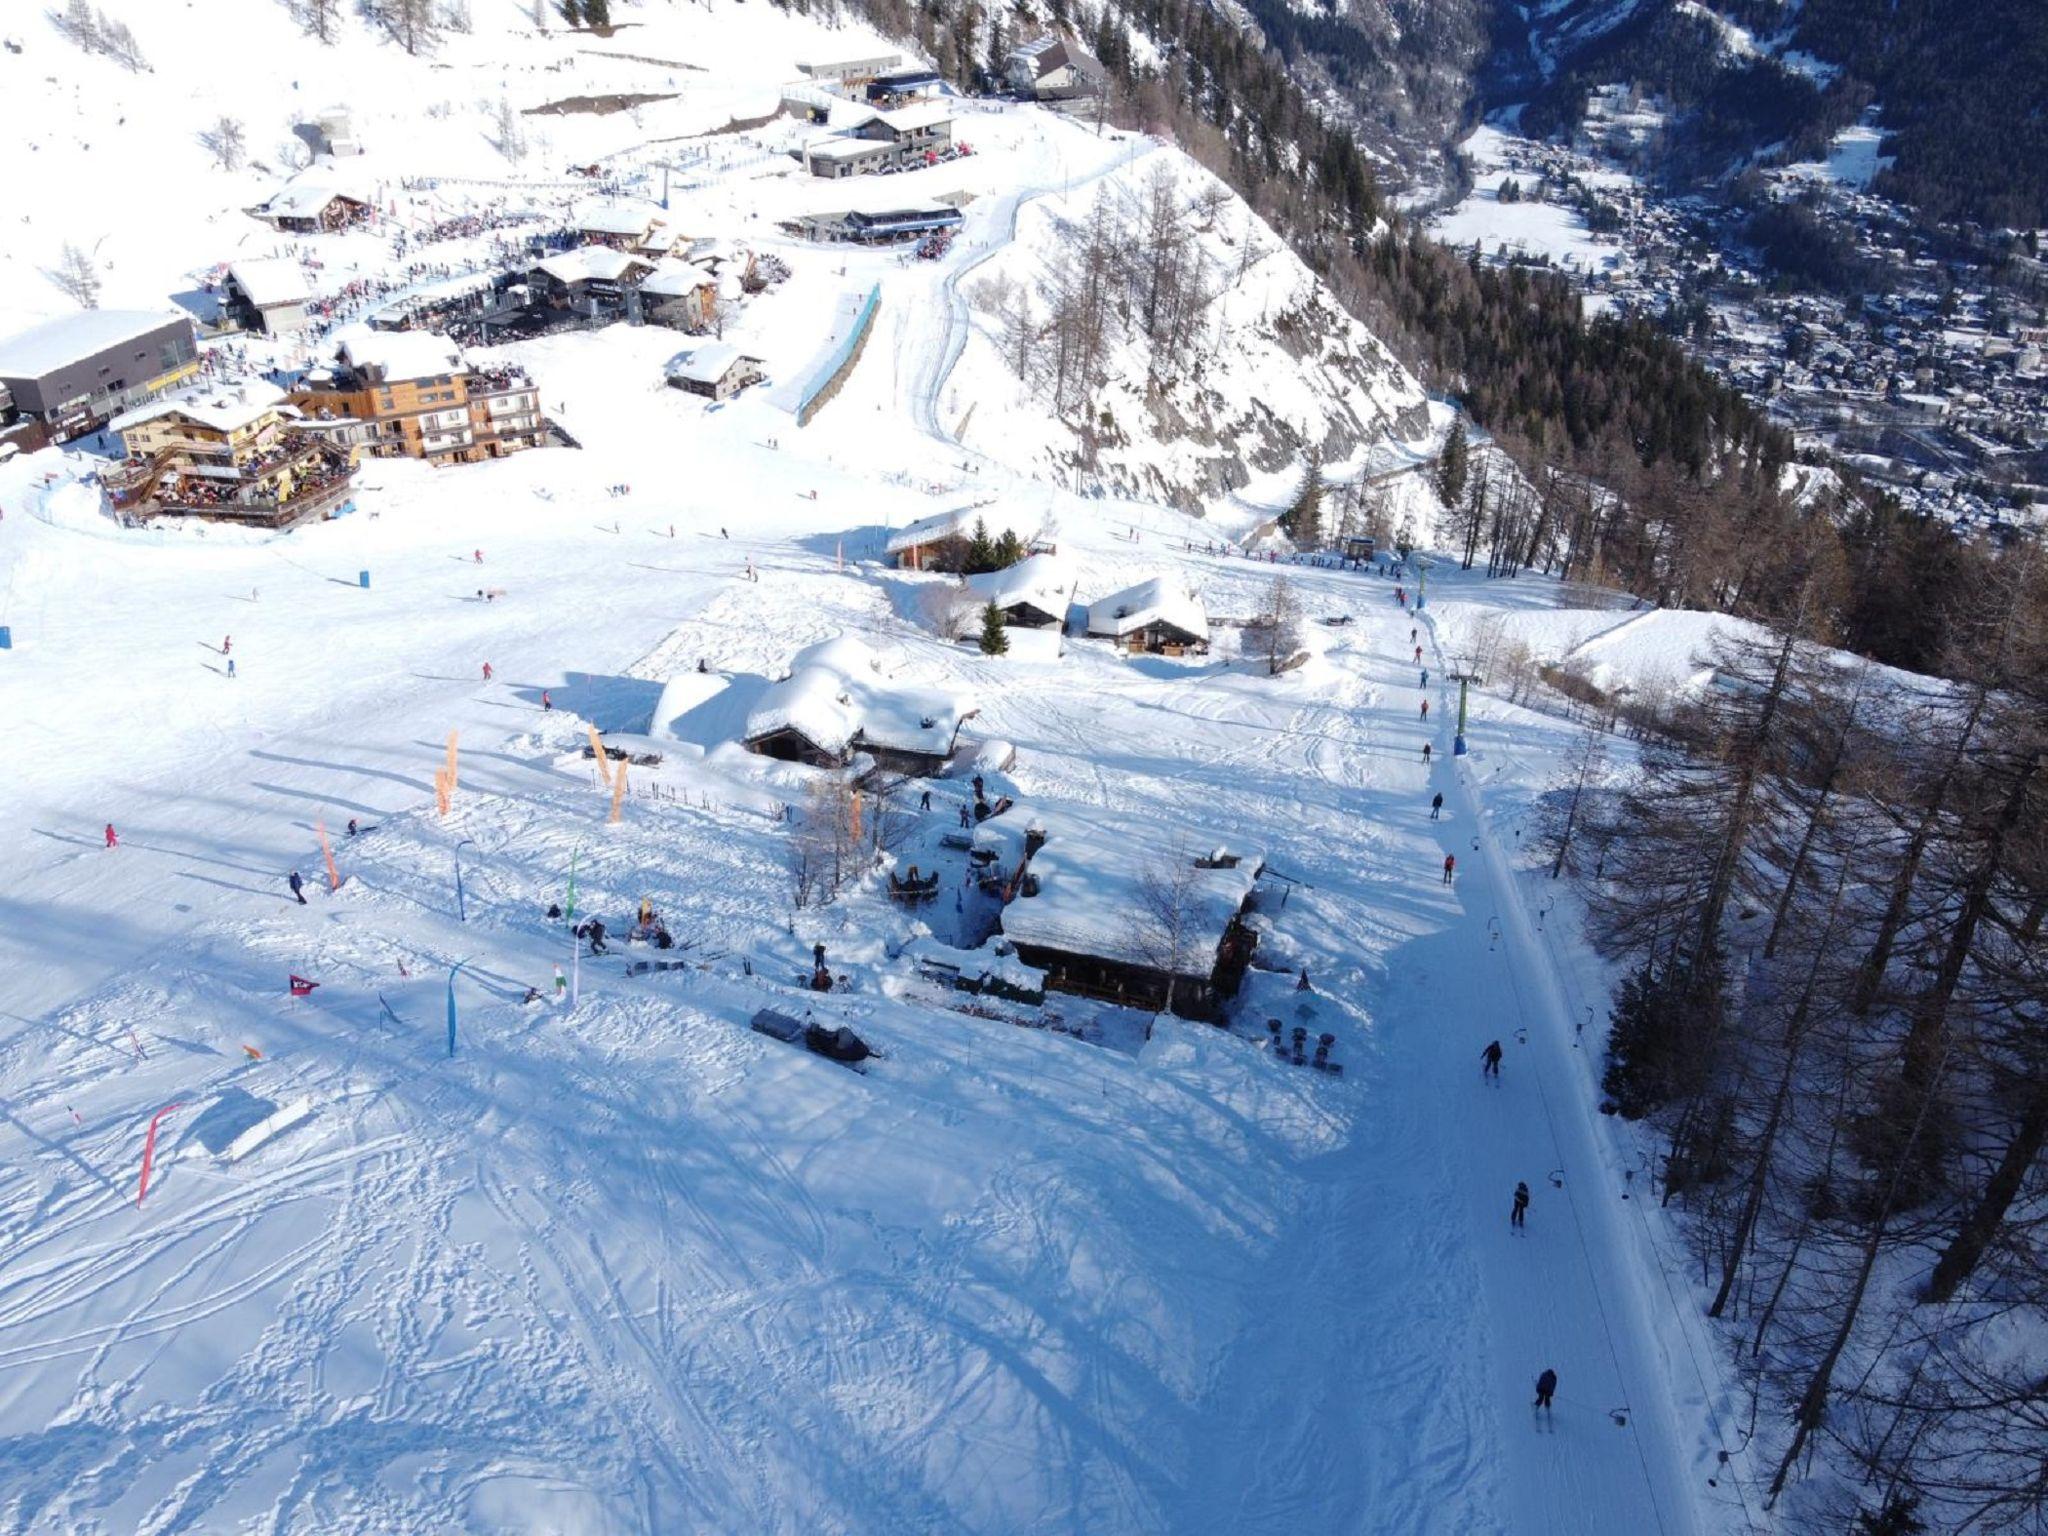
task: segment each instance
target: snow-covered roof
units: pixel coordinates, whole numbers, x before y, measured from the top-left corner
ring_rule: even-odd
[[[268,414],[297,415],[296,409],[286,404],[284,390],[262,379],[250,379],[233,384],[211,383],[158,398],[114,418],[108,425],[114,432],[124,432],[146,422],[174,413],[218,431],[229,433],[246,428]]]
[[[862,745],[940,755],[951,750],[961,722],[976,711],[972,703],[951,692],[891,686],[881,675],[879,658],[866,644],[851,636],[843,635],[797,653],[790,676],[765,690],[747,718],[745,736],[751,742],[789,728],[822,750],[836,755]]]
[[[259,309],[301,303],[309,297],[310,287],[299,261],[283,258],[237,260],[228,267],[228,275],[249,301]]]
[[[635,268],[651,270],[652,264],[642,258],[602,245],[589,245],[538,261],[536,268],[566,285],[592,280],[616,282]]]
[[[950,123],[956,114],[944,102],[923,102],[897,109],[876,112],[876,117],[894,132],[900,134],[914,132]]]
[[[571,221],[577,230],[615,235],[643,236],[658,220],[658,211],[650,206],[613,203],[590,204],[578,210]]]
[[[337,356],[350,366],[381,382],[399,382],[468,372],[458,346],[447,338],[426,330],[387,332],[354,327],[336,348]]]
[[[651,720],[650,734],[657,738],[671,738],[709,748],[744,737],[749,716],[766,685],[763,679],[750,676],[735,678],[716,672],[690,670],[671,678],[662,691]]]
[[[744,263],[750,256],[748,248],[740,242],[726,237],[705,237],[691,241],[683,255],[688,263],[714,266],[732,262]]]
[[[1032,555],[1002,570],[969,577],[967,584],[978,600],[1006,609],[1020,603],[1026,603],[1057,618],[1064,619],[1074,579],[1066,561],[1055,554],[1041,553]]]
[[[51,319],[0,341],[0,377],[35,379],[101,351],[144,336],[174,321],[191,328],[189,318],[175,311],[93,310]]]
[[[1171,577],[1154,577],[1089,605],[1087,633],[1119,638],[1161,621],[1194,636],[1207,636],[1209,620],[1201,600]]]
[[[669,377],[695,383],[715,384],[727,374],[744,356],[736,346],[721,342],[711,342],[699,346],[688,353],[680,354],[669,363],[667,370]]]
[[[998,502],[960,507],[915,521],[891,536],[886,547],[887,553],[894,555],[916,547],[949,538],[970,536],[978,519],[982,521],[991,538],[1012,531],[1027,542],[1046,533],[1047,526],[1042,506]]]
[[[357,186],[329,164],[317,164],[301,172],[272,194],[260,211],[272,217],[310,218],[317,215],[339,196],[364,205],[370,201],[367,191]]]
[[[1013,48],[1009,55],[1009,62],[1026,62],[1033,68],[1035,77],[1042,77],[1071,62],[1064,43],[1059,37],[1048,34]]]
[[[638,285],[642,294],[657,297],[679,297],[708,286],[715,286],[715,279],[704,271],[684,261],[664,260]]]
[[[1233,848],[1236,862],[1228,867],[1194,868],[1202,849],[1164,848],[1131,825],[1066,810],[1044,809],[1034,816],[1047,838],[1028,866],[1039,887],[1036,896],[1020,895],[1003,910],[1002,930],[1013,942],[1165,970],[1171,948],[1160,941],[1147,888],[1180,883],[1180,860],[1189,865],[1182,891],[1188,920],[1182,937],[1179,975],[1207,977],[1229,924],[1251,892],[1264,861],[1259,853]]]
[[[828,136],[806,146],[805,153],[810,157],[830,160],[851,159],[873,154],[889,154],[892,147],[884,141],[851,137]]]

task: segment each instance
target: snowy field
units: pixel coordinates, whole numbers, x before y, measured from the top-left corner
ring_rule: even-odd
[[[1448,246],[1468,249],[1476,243],[1489,255],[1505,253],[1549,261],[1582,274],[1618,270],[1629,261],[1623,246],[1592,233],[1577,209],[1538,200],[1535,195],[1536,172],[1513,170],[1510,161],[1515,140],[1496,126],[1482,124],[1460,147],[1474,162],[1473,188],[1463,201],[1428,222],[1429,233]],[[1523,200],[1503,203],[1498,196],[1503,184],[1512,179],[1520,188]]]
[[[1417,619],[1383,576],[1295,569],[1313,637],[1309,662],[1276,680],[1238,656],[1236,623],[1260,613],[1274,569],[1208,550],[1219,526],[1142,502],[1078,498],[1022,476],[1045,445],[952,432],[997,374],[960,277],[1045,228],[1035,201],[1173,152],[1015,111],[984,116],[988,156],[941,169],[982,191],[947,262],[793,248],[792,280],[748,306],[737,331],[779,381],[802,372],[846,292],[881,282],[886,322],[839,397],[801,430],[771,388],[715,408],[659,383],[674,334],[615,327],[511,347],[583,446],[441,471],[398,460],[366,466],[351,516],[286,534],[118,528],[99,513],[88,460],[53,450],[0,467],[0,697],[5,704],[0,1149],[0,1532],[1519,1532],[1590,1536],[1767,1529],[1678,1245],[1640,1188],[1646,1154],[1595,1109],[1597,971],[1524,853],[1533,804],[1573,745],[1563,720],[1477,696],[1469,757],[1452,760],[1447,665],[1475,613],[1637,669],[1682,662],[1699,636],[1627,639],[1625,612],[1561,609],[1555,584],[1439,574]],[[942,896],[916,915],[890,905],[874,871],[828,906],[793,908],[783,805],[803,803],[808,772],[651,735],[665,685],[697,668],[763,687],[804,647],[846,633],[888,656],[892,683],[973,695],[968,737],[1014,743],[1010,818],[1098,828],[1135,860],[1221,845],[1265,851],[1257,963],[1224,1029],[1067,997],[966,1011],[913,964],[913,940],[952,942],[992,915],[943,840],[968,792],[944,777],[894,858],[941,872]],[[555,159],[725,122],[815,50],[873,43],[758,6],[654,12],[621,53],[718,63],[710,80],[517,36],[525,6],[474,4],[478,29],[431,72],[356,34],[331,60],[280,29],[276,49],[343,82],[380,69],[360,130],[387,174],[508,171],[475,143],[504,48],[533,50],[522,101],[687,77],[683,100],[628,117],[550,119]],[[1219,629],[1212,657],[1127,659],[1079,638],[994,659],[932,632],[934,579],[879,564],[889,530],[979,498],[1045,509],[1082,602],[1162,574],[1194,587]],[[261,192],[182,156],[160,158],[209,189],[165,209],[163,232],[110,231],[121,302],[159,302],[195,268],[272,238],[232,210]],[[763,1006],[853,1027],[882,1053],[862,1076],[747,1030]],[[644,899],[675,933],[674,970],[637,944],[581,958],[547,908],[575,900],[621,938]],[[182,28],[133,7],[162,111],[203,122],[203,89],[175,70]],[[703,190],[706,223],[763,218],[822,187],[736,172]],[[582,750],[592,727],[664,753],[631,769],[619,823]],[[1280,1062],[1263,1045],[1268,1018],[1335,1036],[1336,1078]],[[405,90],[433,80],[469,106],[408,142]],[[1399,374],[1340,406],[1379,424],[1421,391]],[[42,31],[29,61],[0,55],[0,94],[57,69]],[[46,229],[4,243],[13,278],[48,260]],[[1531,1382],[1547,1366],[1562,1378],[1554,1418],[1531,1413]],[[461,776],[445,817],[433,789],[454,734]],[[814,943],[846,985],[803,991]],[[1333,408],[1323,379],[1280,398],[1301,412]],[[165,1111],[145,1203],[137,1182],[151,1118]],[[1526,1236],[1506,1222],[1516,1180],[1535,1191]],[[1479,1072],[1490,1039],[1507,1051],[1498,1085]],[[60,180],[41,180],[28,203],[66,207]]]

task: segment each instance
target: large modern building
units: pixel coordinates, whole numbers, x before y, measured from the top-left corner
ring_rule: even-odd
[[[103,484],[115,509],[129,517],[185,516],[274,527],[331,515],[349,499],[355,468],[353,454],[347,448],[300,429],[299,414],[276,385],[259,379],[204,385],[158,398],[114,419],[110,428],[121,436],[128,458],[104,471]]]
[[[44,322],[0,341],[0,386],[10,395],[16,416],[42,424],[52,438],[64,440],[88,434],[116,415],[196,375],[200,364],[196,336],[191,319],[171,311],[92,310]]]
[[[434,463],[471,462],[541,445],[547,430],[535,384],[525,373],[509,365],[474,369],[449,339],[427,331],[382,332],[361,330],[339,343],[332,363],[309,373],[292,400],[303,414],[303,430],[374,456],[422,458]]]

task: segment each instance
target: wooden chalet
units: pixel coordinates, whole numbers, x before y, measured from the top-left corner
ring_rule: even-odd
[[[794,658],[790,675],[765,689],[747,716],[742,744],[757,754],[816,767],[843,769],[864,753],[881,769],[918,777],[941,772],[953,756],[962,723],[976,712],[972,704],[953,694],[892,686],[880,675],[878,657],[858,639],[843,636],[806,649]]]
[[[1257,932],[1247,919],[1263,859],[1256,854],[1219,849],[1192,861],[1184,879],[1165,871],[1163,862],[1185,856],[1150,848],[1127,827],[1069,812],[1046,812],[1037,819],[1026,843],[1028,857],[1000,924],[1021,962],[1044,972],[1047,987],[1148,1011],[1170,1011],[1182,1017],[1221,1023],[1228,1000],[1235,996],[1257,945]],[[1169,938],[1148,892],[1170,885],[1182,900],[1178,943]]]
[[[1208,617],[1199,598],[1167,577],[1155,577],[1089,605],[1087,629],[1088,636],[1111,639],[1121,650],[1171,655],[1206,654],[1210,645]]]
[[[979,604],[994,603],[1003,615],[1006,626],[1033,629],[1064,627],[1074,579],[1065,562],[1055,553],[1037,553],[1004,569],[968,578],[967,586]]]

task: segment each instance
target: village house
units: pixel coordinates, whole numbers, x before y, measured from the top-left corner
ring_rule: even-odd
[[[309,234],[339,232],[365,222],[375,210],[365,191],[344,182],[330,165],[318,163],[299,173],[262,204],[248,210],[251,215],[284,232]]]
[[[939,94],[943,86],[943,78],[937,71],[921,68],[892,71],[868,81],[866,92],[868,101],[877,105],[893,106]]]
[[[671,260],[662,262],[639,283],[643,318],[650,323],[699,334],[713,328],[718,300],[718,281],[712,274],[686,262]]]
[[[917,776],[941,773],[953,755],[962,723],[978,710],[957,694],[892,685],[881,674],[879,657],[858,639],[843,635],[797,653],[788,677],[765,688],[748,714],[743,741],[748,750],[764,756],[826,768],[844,768],[864,754],[880,769]]]
[[[605,244],[592,244],[537,261],[528,274],[530,301],[534,308],[571,311],[586,316],[618,315],[625,310],[627,294],[656,269],[654,262]]]
[[[293,399],[304,415],[307,429],[376,456],[424,458],[432,463],[473,462],[541,445],[547,429],[535,385],[523,371],[504,365],[473,371],[452,342],[428,331],[382,332],[361,329],[339,344],[332,364],[309,372]]]
[[[298,430],[300,414],[278,387],[260,379],[231,384],[206,384],[149,402],[119,416],[109,425],[121,438],[127,459],[103,473],[103,483],[115,511],[132,516],[175,515],[276,527],[331,515],[349,498],[356,468],[351,450]]]
[[[858,137],[826,136],[808,145],[803,152],[806,167],[812,175],[828,179],[840,179],[852,176],[876,173],[896,163],[896,150],[892,144]]]
[[[720,237],[704,237],[690,241],[680,254],[683,261],[722,281],[731,278],[745,291],[756,292],[766,285],[759,276],[758,260],[750,247],[736,240]]]
[[[32,448],[31,435],[63,442],[92,432],[114,415],[196,376],[199,366],[197,339],[191,319],[177,312],[102,309],[61,316],[0,340],[0,386],[7,390],[17,419],[8,440]]]
[[[710,342],[672,359],[666,370],[668,381],[674,387],[719,401],[726,400],[763,377],[762,360],[741,353],[737,347],[721,342]]]
[[[1120,650],[1175,655],[1208,653],[1209,627],[1206,611],[1200,599],[1169,577],[1155,577],[1091,604],[1088,610],[1087,635],[1112,640]]]
[[[870,112],[845,134],[822,136],[805,147],[802,155],[811,174],[830,179],[903,168],[928,163],[952,148],[953,111],[941,101],[925,101],[898,109]]]
[[[994,603],[1003,615],[1006,625],[1028,629],[1064,627],[1075,579],[1064,561],[1056,554],[1038,552],[1004,569],[968,577],[967,584],[978,604]]]
[[[657,211],[650,205],[636,205],[620,203],[596,203],[578,209],[572,218],[572,226],[585,244],[607,246],[619,251],[645,251],[655,249],[656,230],[663,227]],[[669,241],[664,237],[663,250]]]
[[[299,261],[280,258],[239,260],[229,267],[222,284],[223,308],[242,326],[270,335],[301,328],[307,323],[310,286]]]
[[[1022,96],[1043,100],[1071,98],[1086,92],[1091,75],[1083,67],[1082,57],[1061,38],[1047,34],[1013,48],[1005,60],[1005,79],[1011,90]]]
[[[1183,1017],[1221,1022],[1226,1002],[1236,994],[1257,945],[1257,933],[1245,919],[1265,861],[1257,854],[1219,849],[1201,856],[1149,846],[1129,828],[1067,811],[1045,810],[1036,815],[1025,844],[1029,856],[1001,918],[1001,929],[1023,964],[1045,971],[1046,986],[1151,1012],[1170,1011]]]
[[[1005,532],[1013,533],[1029,553],[1056,553],[1048,526],[1039,510],[992,503],[964,506],[915,521],[889,537],[885,551],[897,568],[958,573],[967,567],[978,523],[991,539],[999,539]]]
[[[797,63],[798,70],[812,81],[859,84],[898,67],[903,60],[899,53],[890,52],[870,55],[855,55],[817,58]]]
[[[900,164],[910,164],[952,144],[953,111],[945,103],[933,101],[915,104],[898,109],[877,111],[872,118],[854,130],[859,137],[890,144],[896,149]]]

